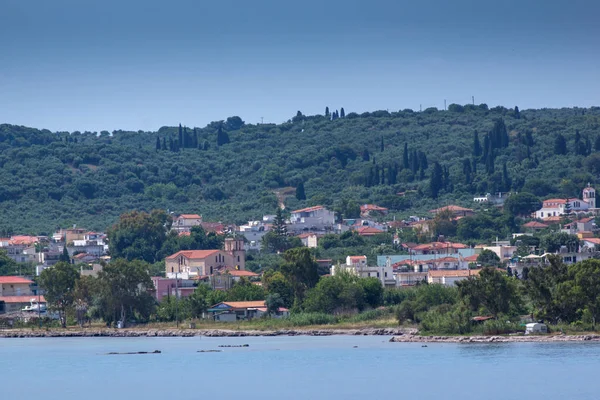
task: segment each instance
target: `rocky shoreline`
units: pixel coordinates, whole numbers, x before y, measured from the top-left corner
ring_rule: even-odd
[[[578,342],[585,341],[600,342],[600,335],[593,334],[587,335],[538,335],[516,336],[424,336],[412,334],[402,334],[404,335],[393,336],[389,342],[404,343],[411,343],[415,342],[420,343],[512,343],[535,342]]]
[[[344,335],[367,336],[389,336],[413,334],[417,331],[413,329],[391,328],[338,329],[329,329],[295,330],[291,329],[271,330],[233,330],[211,329],[205,330],[199,329],[91,329],[71,330],[54,329],[50,330],[34,330],[20,329],[0,330],[0,338],[30,338],[53,337],[201,337],[249,337],[272,336],[321,336]]]

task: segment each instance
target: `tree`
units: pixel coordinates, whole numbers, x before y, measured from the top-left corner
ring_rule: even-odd
[[[482,150],[481,145],[479,140],[479,136],[477,131],[474,131],[473,144],[473,149],[472,153],[474,158],[478,158],[481,156]]]
[[[296,188],[296,198],[301,201],[306,200],[306,196],[303,182],[300,182]]]
[[[336,313],[343,313],[359,311],[363,309],[365,304],[364,295],[364,290],[359,281],[362,279],[345,271],[341,271],[334,276],[325,277],[320,280],[315,287],[307,292],[304,304],[304,309],[309,312]]]
[[[520,117],[520,112],[518,106],[515,106],[514,111],[514,116],[516,119],[520,119],[521,115]]]
[[[326,106],[325,111],[325,117],[328,117],[329,119],[330,115],[330,111],[328,106]]]
[[[443,187],[443,172],[442,168],[438,162],[435,162],[434,164],[429,186],[432,198],[437,199],[439,192]]]
[[[162,150],[161,149],[161,143],[160,138],[161,137],[157,136],[156,141],[156,151]]]
[[[404,143],[403,160],[403,167],[404,169],[408,169],[410,166],[409,162],[408,147],[406,142]]]
[[[344,118],[345,116],[345,112],[343,106],[340,110],[340,118]]]
[[[554,153],[557,155],[563,155],[567,154],[567,145],[566,140],[562,134],[558,134],[555,139],[554,146]]]
[[[317,283],[319,279],[318,270],[318,265],[311,254],[310,249],[304,247],[287,250],[284,254],[285,263],[281,267],[281,272],[291,284],[294,290],[294,296],[296,304],[301,304],[305,294],[306,290],[313,288]]]
[[[294,297],[294,288],[292,285],[280,271],[268,270],[263,275],[262,281],[266,291],[270,294],[277,294],[281,298],[283,303],[283,307],[289,308],[293,305]]]
[[[62,262],[69,263],[72,261],[68,252],[67,246],[66,243],[61,254],[59,257],[59,261]]]
[[[159,253],[166,239],[168,229],[170,229],[171,219],[164,210],[154,210],[150,213],[134,211],[121,215],[118,222],[108,230],[108,235],[110,243],[110,253],[113,258],[124,258],[128,260],[138,259],[153,263],[160,259]]]
[[[13,275],[15,274],[18,267],[16,262],[8,256],[6,250],[0,250],[0,276]]]
[[[568,292],[569,298],[576,299],[580,304],[581,309],[591,317],[592,331],[596,329],[596,323],[600,317],[600,260],[593,259],[589,259],[568,267],[568,270],[573,282]]]
[[[477,262],[483,266],[495,266],[499,265],[500,261],[500,259],[498,255],[494,252],[490,250],[485,249],[479,254],[477,258]]]
[[[548,253],[554,253],[559,251],[562,246],[565,246],[569,252],[579,252],[580,238],[576,235],[571,235],[567,233],[561,232],[559,233],[550,233],[542,237],[540,242],[540,246]]]
[[[380,307],[383,303],[383,292],[384,290],[380,280],[374,277],[370,277],[368,278],[363,278],[358,281],[362,287],[364,295],[364,300],[366,304],[372,308]]]
[[[220,124],[217,133],[217,146],[221,146],[226,144],[230,142],[227,132],[224,131],[223,128],[222,124]]]
[[[226,121],[226,128],[229,130],[237,130],[241,129],[244,125],[245,124],[243,120],[238,116],[231,116],[233,117],[228,117]]]
[[[274,294],[269,294],[266,298],[265,303],[267,307],[267,312],[269,316],[276,314],[279,310],[280,308],[284,307],[284,302],[280,295],[278,293],[272,293]]]
[[[236,282],[231,289],[227,291],[227,301],[256,301],[265,299],[265,293],[264,289],[260,286],[254,284],[244,277],[240,281]]]
[[[76,284],[80,276],[79,271],[73,266],[65,262],[59,262],[53,266],[42,271],[39,278],[39,285],[44,291],[44,296],[50,308],[58,312],[62,328],[66,328],[66,316],[67,310],[74,304],[74,295]]]
[[[366,162],[370,161],[370,155],[368,149],[365,148],[363,151],[362,156],[363,161],[367,161]]]
[[[130,318],[147,322],[155,307],[154,297],[148,291],[155,289],[148,271],[149,265],[141,260],[128,261],[124,259],[117,259],[106,265],[98,275],[99,284],[98,309],[99,316],[108,323],[120,321],[124,327]]]
[[[538,197],[530,193],[524,192],[520,192],[522,193],[513,194],[507,198],[504,204],[504,210],[508,213],[513,216],[527,216],[541,208],[542,204]]]
[[[276,214],[273,223],[272,231],[279,236],[287,236],[287,225],[283,216],[283,212],[281,208],[279,206],[276,211]]]
[[[456,232],[456,222],[454,219],[454,215],[451,210],[446,208],[436,213],[435,217],[434,217],[432,226],[434,235],[439,237],[440,236],[446,236],[444,237],[454,236]]]
[[[477,312],[482,307],[496,319],[501,314],[506,314],[514,310],[516,311],[521,303],[515,283],[495,268],[483,268],[476,277],[470,277],[467,279],[456,283],[459,295],[467,305],[468,303],[472,310]]]
[[[380,151],[383,152],[384,152],[385,148],[384,144],[384,140],[383,136],[381,136],[381,140]]]
[[[547,255],[548,262],[547,266],[543,264],[530,270],[523,270],[523,279],[525,283],[527,294],[531,301],[537,317],[546,320],[550,320],[556,323],[559,319],[572,320],[576,311],[571,302],[562,302],[561,300],[564,283],[569,279],[569,272],[567,267],[559,256],[551,255]]]

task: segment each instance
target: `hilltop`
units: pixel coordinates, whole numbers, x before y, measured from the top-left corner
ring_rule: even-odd
[[[58,226],[78,225],[100,230],[112,225],[121,213],[133,209],[149,210],[160,207],[178,213],[190,212],[202,214],[205,220],[239,223],[273,212],[282,199],[289,210],[319,204],[331,207],[348,217],[356,216],[359,204],[373,203],[389,208],[392,215],[403,216],[416,214],[449,203],[472,206],[473,195],[502,191],[527,191],[541,198],[578,196],[587,183],[597,183],[600,170],[600,107],[529,110],[452,104],[447,111],[438,110],[352,113],[333,112],[334,117],[321,115],[305,116],[300,112],[288,122],[281,124],[245,124],[238,116],[211,123],[204,128],[162,127],[156,132],[57,132],[4,124],[0,126],[0,208],[3,218],[0,224],[0,234],[19,233],[48,233]],[[303,187],[304,196],[293,194],[298,186]]]

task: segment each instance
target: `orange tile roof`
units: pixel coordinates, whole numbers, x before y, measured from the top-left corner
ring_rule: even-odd
[[[297,210],[292,211],[291,213],[297,213],[308,212],[317,211],[323,209],[324,207],[320,205],[316,206],[315,206]]]
[[[448,262],[458,262],[459,260],[458,258],[452,257],[444,257],[442,258],[436,258],[425,261],[422,262],[425,263],[429,263]]]
[[[595,244],[600,245],[600,238],[583,238],[582,241],[587,242],[589,242]]]
[[[454,205],[450,205],[442,207],[432,210],[429,211],[432,213],[438,213],[442,211],[448,210],[453,212],[468,211],[473,212],[473,209],[465,208],[460,206]]]
[[[464,244],[460,243],[446,242],[434,242],[430,243],[418,245],[412,248],[412,250],[421,250],[440,249],[444,249],[448,248],[455,249],[461,249],[468,248],[468,246]]]
[[[363,228],[358,228],[357,231],[360,236],[373,236],[379,234],[384,233],[384,231],[373,227],[361,227]]]
[[[543,204],[550,203],[564,204],[568,201],[565,199],[548,199],[543,201]]]
[[[172,259],[176,258],[181,255],[189,259],[200,259],[208,257],[215,254],[219,252],[219,250],[182,250],[168,257],[165,258],[168,259]]]
[[[43,303],[47,302],[46,301],[44,297],[45,296],[28,295],[24,295],[26,296],[0,296],[0,301],[4,301],[6,303],[30,303],[32,299],[33,300],[38,301],[38,300]]]
[[[0,276],[0,284],[29,284],[33,283],[33,281],[26,278],[21,277],[17,276]]]
[[[464,260],[468,262],[476,262],[478,257],[478,254],[476,254],[466,257],[464,257]]]
[[[12,236],[9,242],[9,244],[14,245],[30,245],[38,242],[38,238],[33,236],[19,235],[15,236]]]
[[[180,214],[178,218],[189,219],[201,219],[202,217],[200,215],[196,214]]]
[[[366,260],[367,258],[367,257],[363,255],[364,256],[350,256],[350,260],[353,261],[357,261]]]
[[[235,309],[256,308],[261,308],[266,306],[266,304],[264,300],[262,301],[244,301],[230,302],[228,301],[223,303]],[[211,307],[211,308],[216,306],[216,305]]]
[[[548,225],[537,221],[531,221],[523,225],[523,227],[530,228],[536,228],[543,229],[548,227]]]
[[[259,275],[251,271],[245,270],[238,270],[231,268],[226,268],[223,272],[223,273],[227,272],[228,273],[232,276],[245,277],[258,277]]]
[[[361,212],[370,211],[388,211],[388,209],[384,207],[378,206],[374,204],[363,204],[365,205],[361,205],[360,208]]]

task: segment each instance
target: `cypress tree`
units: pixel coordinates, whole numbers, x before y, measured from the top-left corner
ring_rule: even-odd
[[[475,129],[474,133],[473,144],[473,156],[476,158],[481,156],[482,150],[481,145],[479,139],[478,133]]]
[[[420,168],[424,170],[428,169],[428,162],[427,157],[425,153],[421,151],[418,152],[419,158],[419,164]]]
[[[520,112],[518,106],[515,106],[514,111],[514,115],[516,119],[520,119]]]
[[[595,138],[594,146],[594,150],[596,151],[600,151],[600,135]]]
[[[344,118],[345,116],[345,112],[343,106],[340,110],[340,118]]]
[[[300,182],[297,187],[296,190],[296,198],[299,200],[306,200],[306,198],[304,186],[303,182]]]
[[[411,154],[411,169],[414,175],[415,174],[418,172],[420,166],[419,161],[418,155],[416,149],[413,149],[412,153]]]
[[[477,173],[477,159],[474,158],[472,161],[472,176],[475,176]]]
[[[471,167],[471,163],[469,159],[467,158],[466,157],[463,161],[463,173],[465,177],[465,184],[467,184],[467,185],[471,183],[471,171],[472,173]]]
[[[487,162],[488,154],[490,150],[491,145],[490,140],[490,136],[491,135],[487,134],[484,136],[484,140],[482,152],[482,156],[481,158],[483,163],[485,163]]]
[[[171,151],[175,151],[174,144],[174,142],[172,138],[173,137],[169,137],[169,150]]]
[[[554,148],[554,153],[558,155],[563,155],[567,154],[567,144],[565,139],[563,135],[559,133],[555,139]]]
[[[385,148],[384,145],[384,140],[382,135],[381,138],[381,152],[384,152]]]
[[[404,169],[408,169],[410,167],[409,160],[408,149],[406,141],[404,145],[403,160],[403,167]]]
[[[506,192],[510,191],[510,188],[512,183],[507,170],[507,165],[505,161],[503,165],[502,178],[503,190]]]
[[[380,180],[379,173],[379,168],[376,164],[375,166],[374,174],[374,178],[373,180],[375,185],[378,185]]]
[[[183,143],[183,132],[181,124],[179,124],[178,131],[178,140],[179,144]]]
[[[156,143],[156,151],[159,151],[161,148],[161,143],[160,138],[161,137],[157,136]]]
[[[430,180],[430,190],[432,198],[436,199],[438,197],[439,193],[443,186],[443,172],[442,168],[438,162],[434,162],[433,169]]]
[[[166,139],[167,138],[163,137],[162,144],[162,148],[163,152],[165,150],[167,150]]]
[[[330,117],[330,113],[329,108],[330,107],[326,106],[325,111],[325,115],[326,117]]]
[[[198,139],[197,132],[196,128],[193,128],[192,146],[194,148],[198,148]]]
[[[220,146],[229,143],[229,139],[228,135],[222,128],[222,124],[220,124],[218,129],[217,136],[217,145]]]
[[[59,257],[59,261],[62,262],[70,263],[71,261],[70,255],[69,255],[66,244],[65,245],[63,248],[62,254]]]
[[[365,148],[363,151],[362,156],[363,161],[370,161],[370,155],[368,149]]]

